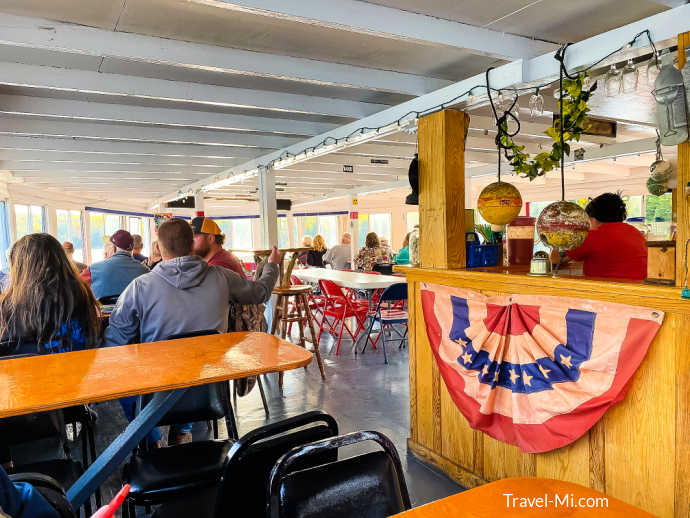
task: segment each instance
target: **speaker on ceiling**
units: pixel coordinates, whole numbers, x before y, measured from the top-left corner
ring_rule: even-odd
[[[292,203],[291,200],[287,199],[276,199],[277,209],[277,210],[290,211]]]
[[[195,208],[195,196],[187,196],[178,199],[167,202],[164,204],[165,208]]]

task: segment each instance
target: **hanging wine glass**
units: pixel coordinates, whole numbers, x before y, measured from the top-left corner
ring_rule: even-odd
[[[646,73],[648,86],[654,88],[654,84],[660,72],[660,68],[657,60],[653,54],[647,65],[647,69]],[[657,52],[657,59],[659,55]]]
[[[625,93],[631,93],[637,90],[639,74],[638,70],[632,59],[629,59],[622,71],[622,91]]]
[[[610,70],[607,72],[605,82],[605,89],[607,97],[614,97],[619,94],[622,88],[622,72],[616,68],[615,64],[612,64]]]
[[[534,120],[535,118],[543,115],[544,109],[544,100],[543,96],[539,93],[539,89],[537,88],[534,94],[530,97],[529,101],[530,115],[530,119]]]

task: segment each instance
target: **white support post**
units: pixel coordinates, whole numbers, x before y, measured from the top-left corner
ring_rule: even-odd
[[[200,190],[194,194],[195,200],[195,207],[194,211],[193,216],[203,216],[205,209],[204,191]]]
[[[358,208],[356,204],[356,197],[350,196],[348,198],[348,209],[349,231],[351,235],[351,266],[354,270],[354,259],[358,253],[358,230],[359,226],[358,223],[358,219],[352,219],[352,212],[358,212]]]
[[[278,236],[277,223],[276,192],[275,189],[275,173],[271,168],[261,167],[259,170],[259,199],[262,233],[262,247],[267,249],[273,246],[277,246],[277,234]]]

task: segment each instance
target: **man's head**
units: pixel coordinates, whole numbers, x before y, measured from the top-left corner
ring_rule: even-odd
[[[311,247],[312,245],[312,238],[309,236],[305,236],[303,237],[302,246],[305,247]]]
[[[217,224],[212,219],[200,216],[193,219],[191,223],[191,227],[193,231],[193,253],[202,257],[206,257],[209,253],[222,247],[225,237]]]
[[[121,229],[114,233],[110,238],[110,242],[116,247],[117,251],[123,251],[131,253],[133,249],[134,245],[134,241],[132,235],[127,231]]]
[[[62,247],[69,257],[70,256],[74,253],[74,246],[72,242],[66,241],[62,243]]]
[[[192,229],[188,223],[181,219],[177,218],[172,218],[162,223],[158,230],[158,244],[163,260],[168,260],[189,255],[191,254],[194,240],[194,235]]]
[[[349,245],[351,242],[351,234],[349,233],[344,233],[341,238],[341,244],[345,245]]]
[[[381,238],[380,241],[380,246],[383,247],[387,247],[389,246],[388,239],[386,238]]]
[[[133,234],[132,236],[133,240],[133,253],[141,253],[141,252],[143,248],[143,240],[142,236],[137,234]]]

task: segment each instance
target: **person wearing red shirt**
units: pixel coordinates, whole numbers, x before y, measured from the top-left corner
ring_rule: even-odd
[[[212,219],[199,216],[193,219],[191,223],[194,235],[193,249],[192,253],[201,257],[211,266],[220,266],[233,271],[241,276],[245,276],[241,263],[234,255],[222,248],[225,237],[218,225]]]
[[[643,234],[633,226],[624,222],[627,216],[626,204],[618,194],[605,193],[590,201],[585,210],[590,218],[591,229],[584,241],[578,248],[568,251],[566,260],[583,261],[583,275],[590,277],[610,278],[634,280],[644,280],[647,275],[647,250]]]

